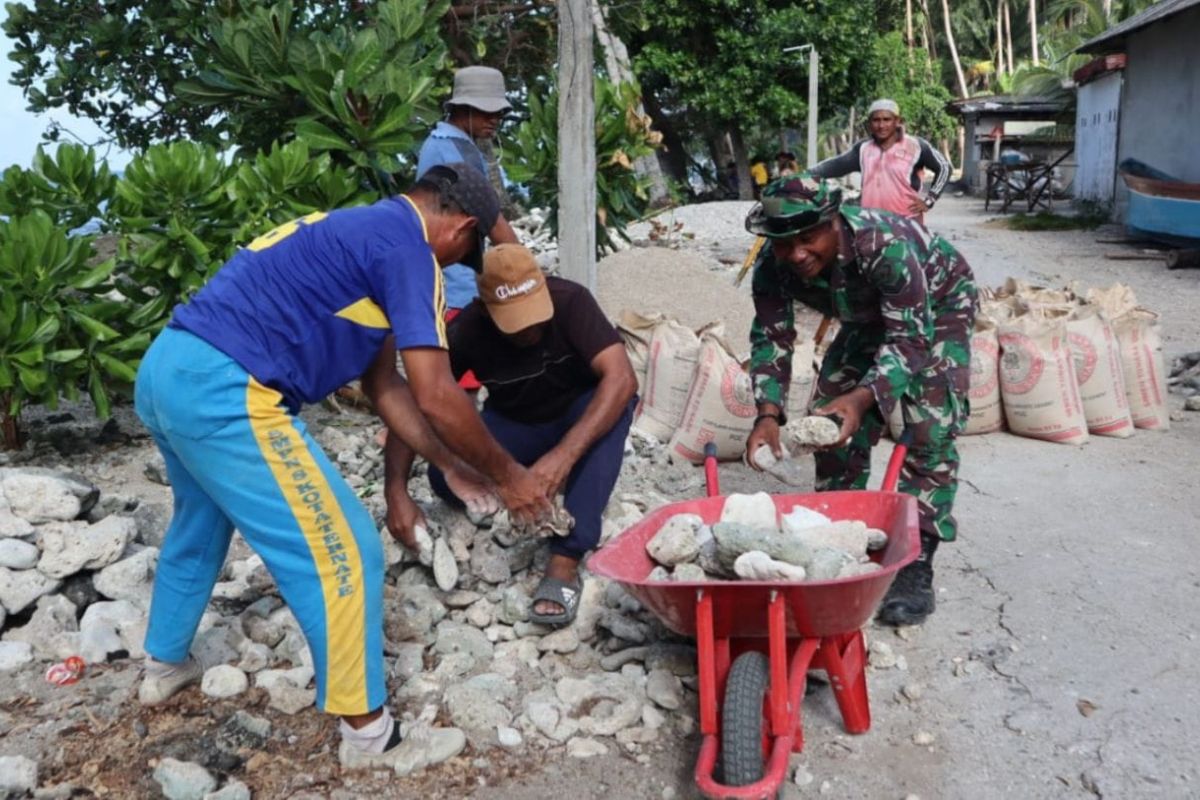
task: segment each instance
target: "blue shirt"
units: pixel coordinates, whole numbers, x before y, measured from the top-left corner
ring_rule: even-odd
[[[485,177],[488,173],[486,159],[467,133],[446,121],[440,121],[421,146],[418,159],[417,172],[418,179],[432,167],[441,164],[463,162],[478,169]]]
[[[486,159],[470,137],[461,129],[442,120],[437,124],[420,149],[417,168],[418,178],[432,167],[441,164],[463,162],[476,168],[484,175],[488,175]],[[455,264],[447,267],[443,272],[446,289],[447,305],[451,308],[465,308],[478,294],[475,272],[465,265]]]
[[[170,325],[194,333],[238,362],[260,382],[281,392],[290,408],[317,401],[367,370],[389,333],[394,334],[396,349],[420,347],[446,348],[444,289],[439,265],[428,243],[423,218],[407,196],[399,196],[364,207],[311,214],[261,236],[230,259],[188,304],[176,307]]]

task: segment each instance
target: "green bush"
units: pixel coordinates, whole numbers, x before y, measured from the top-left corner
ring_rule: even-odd
[[[238,162],[225,187],[226,194],[233,201],[238,225],[231,238],[235,244],[248,242],[260,234],[278,225],[314,212],[366,204],[378,199],[378,193],[361,189],[358,178],[350,169],[334,166],[328,152],[312,158],[309,147],[302,141],[295,141],[285,145],[275,144],[269,151]]]
[[[277,141],[299,139],[315,153],[328,152],[333,162],[353,170],[361,183],[383,193],[396,190],[395,174],[407,179],[416,161],[410,157],[438,114],[435,96],[444,68],[446,49],[440,37],[440,21],[450,8],[448,0],[388,0],[364,5],[358,29],[345,25],[317,31],[295,3],[285,0],[268,7],[257,7],[211,24],[202,38],[206,62],[193,79],[179,82],[172,88],[185,104],[220,110],[226,115],[225,127],[231,140],[249,150],[238,155],[252,157],[255,150]]]
[[[109,228],[120,234],[118,256],[120,276],[126,289],[140,288],[161,298],[164,312],[172,300],[184,298],[201,286],[232,252],[236,228],[235,204],[224,186],[234,169],[223,163],[212,148],[188,142],[178,142],[167,145],[155,145],[132,161],[115,187],[115,198],[106,213]]]
[[[56,408],[60,395],[75,399],[85,387],[100,417],[109,415],[111,387],[127,387],[132,383],[140,357],[150,342],[150,333],[143,328],[141,308],[130,309],[127,301],[112,292],[111,278],[116,262],[110,259],[91,267],[94,236],[70,236],[43,211],[37,210],[0,222],[0,261],[6,268],[0,274],[0,406],[6,447],[20,446],[20,434],[16,424],[21,408],[34,403]]]
[[[387,23],[347,42],[317,41],[313,48],[293,42],[288,53],[313,65],[308,78],[297,73],[295,88],[332,116],[310,115],[296,123],[296,137],[257,154],[237,153],[229,163],[211,146],[184,141],[152,146],[133,160],[118,180],[89,148],[62,144],[52,158],[39,148],[31,169],[10,168],[0,179],[0,265],[0,397],[6,446],[18,446],[20,409],[36,403],[53,407],[62,395],[72,399],[86,391],[101,418],[109,414],[112,395],[128,395],[142,355],[178,303],[185,302],[245,243],[282,223],[315,211],[371,203],[382,195],[367,177],[396,171],[395,152],[409,153],[416,146],[414,109],[430,90],[425,69],[407,76],[381,60],[385,54],[416,48],[430,20],[413,3],[394,0],[378,6]],[[612,236],[645,213],[649,197],[631,162],[652,152],[661,139],[638,108],[638,88],[596,81],[598,250],[613,249]],[[529,187],[534,202],[551,208],[553,226],[557,215],[557,96],[530,97],[531,116],[518,128],[511,143],[511,176]],[[115,255],[96,255],[97,233],[80,227],[97,221],[105,238],[115,241]],[[356,96],[366,102],[370,120],[345,112]],[[237,50],[253,39],[233,31],[228,45]],[[283,3],[272,10],[272,19],[283,13]]]
[[[649,117],[637,113],[640,90],[633,84],[612,84],[597,77],[594,91],[595,101],[597,249],[600,254],[615,249],[612,234],[626,239],[625,228],[646,213],[650,202],[646,182],[633,170],[633,160],[652,153],[661,141],[661,134],[651,130]],[[557,176],[558,152],[557,91],[551,91],[544,100],[533,94],[529,94],[529,117],[514,130],[505,143],[505,167],[510,179],[528,188],[532,204],[549,208],[548,225],[558,235],[558,191]]]
[[[111,198],[116,179],[104,162],[97,165],[95,151],[77,144],[62,144],[53,157],[47,155],[41,145],[37,148],[31,169],[26,170],[14,165],[0,175],[0,215],[14,217],[26,215],[39,210],[45,212],[57,226],[73,229],[80,227],[101,215],[104,204]]]
[[[211,147],[185,142],[154,146],[132,161],[119,181],[87,148],[63,144],[53,159],[39,150],[32,169],[10,168],[0,178],[0,234],[0,371],[0,406],[6,447],[19,447],[18,419],[22,408],[32,405],[55,406],[62,395],[73,400],[86,390],[101,418],[109,415],[112,395],[128,395],[142,355],[177,303],[184,302],[244,243],[286,221],[315,211],[373,202],[379,195],[363,189],[354,169],[334,166],[327,152],[313,158],[304,142],[294,141],[228,166]],[[98,217],[116,243],[116,254],[100,262],[95,250],[97,233],[79,234],[76,229]]]

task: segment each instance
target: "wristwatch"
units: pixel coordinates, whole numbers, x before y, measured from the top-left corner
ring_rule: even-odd
[[[761,413],[756,416],[752,428],[757,427],[758,423],[764,419],[774,419],[780,427],[784,426],[786,423],[786,415],[782,412],[775,412],[773,413]]]

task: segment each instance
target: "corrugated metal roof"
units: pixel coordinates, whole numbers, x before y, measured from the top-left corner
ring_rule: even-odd
[[[1131,33],[1168,18],[1192,7],[1200,5],[1200,0],[1163,0],[1114,26],[1098,36],[1080,46],[1075,52],[1088,53],[1101,53],[1112,52],[1121,49],[1125,37]]]
[[[1053,114],[1062,111],[1065,107],[1062,101],[1050,97],[1017,95],[985,95],[951,101],[947,105],[948,111],[961,115],[981,114],[985,112],[999,116],[1034,114]]]

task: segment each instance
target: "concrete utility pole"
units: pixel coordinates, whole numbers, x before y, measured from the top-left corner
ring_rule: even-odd
[[[785,53],[809,51],[808,111],[807,134],[807,147],[806,166],[810,168],[816,165],[817,160],[818,92],[819,66],[818,52],[812,43],[784,48],[782,52]]]
[[[596,219],[595,175],[596,171],[593,80],[593,24],[589,0],[561,0],[558,4],[559,22],[558,59],[558,143],[559,147],[558,180],[559,197],[558,238],[560,273],[566,278],[586,286],[593,293],[596,289]]]

